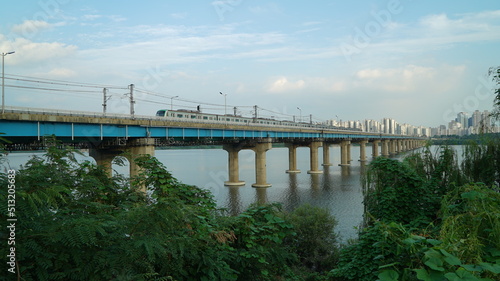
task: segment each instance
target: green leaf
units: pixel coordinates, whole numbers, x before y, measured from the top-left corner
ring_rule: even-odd
[[[469,271],[475,272],[479,272],[482,271],[482,267],[475,265],[462,265],[463,268]]]
[[[473,190],[469,192],[465,192],[461,194],[461,197],[465,199],[470,199],[472,200],[478,198],[480,199],[485,198],[486,194]]]
[[[431,245],[436,246],[442,243],[443,242],[435,239],[427,239],[426,241],[431,244]]]
[[[440,251],[445,257],[444,259],[448,264],[453,265],[461,265],[461,261],[455,256],[447,252],[446,250],[442,249]]]
[[[431,279],[429,273],[424,269],[416,269],[414,270],[417,274],[417,278],[420,280],[427,281],[431,281]]]
[[[500,265],[498,264],[483,263],[485,262],[479,264],[482,268],[491,272],[495,274],[500,274]]]
[[[461,268],[457,270],[456,273],[449,273],[445,274],[445,276],[448,280],[453,281],[480,281],[480,279],[475,276],[471,273],[467,271],[463,268]]]
[[[432,257],[428,259],[424,264],[431,268],[431,269],[439,271],[444,271],[443,265],[443,261],[440,259],[436,257]]]
[[[382,281],[398,281],[399,273],[393,270],[384,270],[378,274],[378,278]]]

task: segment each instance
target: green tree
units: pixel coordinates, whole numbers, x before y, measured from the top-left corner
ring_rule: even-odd
[[[376,159],[371,163],[364,180],[365,223],[369,226],[372,220],[379,220],[387,223],[394,222],[418,228],[427,225],[436,219],[436,212],[440,206],[440,198],[436,191],[438,187],[430,181],[427,181],[419,175],[408,165],[397,160],[389,159],[380,157]]]
[[[335,230],[337,223],[336,219],[325,209],[306,204],[302,205],[286,216],[287,220],[292,224],[296,234],[287,241],[295,250],[299,258],[301,265],[311,272],[321,272],[329,270],[334,266],[337,261],[339,251],[337,237]]]
[[[494,90],[495,97],[494,102],[494,110],[492,116],[498,120],[500,119],[500,66],[496,66],[498,67],[491,67],[488,72],[488,74],[491,78],[494,83],[495,81],[496,87]]]
[[[231,251],[227,251],[228,245],[215,239],[216,227],[211,219],[215,204],[207,192],[196,187],[179,184],[154,158],[137,159],[149,174],[137,179],[137,183],[147,182],[151,196],[147,196],[134,185],[128,186],[128,181],[121,178],[109,178],[102,168],[88,162],[78,163],[73,156],[75,152],[68,149],[58,149],[56,145],[49,148],[45,157],[34,157],[16,174],[16,212],[17,218],[16,233],[17,269],[22,280],[236,280],[236,271],[230,268],[226,261],[230,259]],[[2,221],[6,221],[6,206],[2,205],[0,209]],[[7,176],[2,174],[0,184],[6,186]],[[6,190],[2,188],[0,197],[7,198]],[[1,239],[5,241],[7,233],[2,230]],[[7,254],[3,247],[2,254]]]

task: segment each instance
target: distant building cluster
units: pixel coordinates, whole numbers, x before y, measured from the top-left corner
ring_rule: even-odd
[[[470,114],[466,112],[462,112],[458,113],[456,118],[448,123],[448,126],[444,125],[433,129],[433,135],[458,135],[460,136],[477,134],[482,133],[500,133],[500,127],[491,116],[490,112],[486,110],[482,111],[477,110]]]
[[[482,111],[476,110],[471,114],[464,112],[458,113],[456,118],[448,123],[448,126],[444,125],[434,128],[420,126],[416,126],[408,124],[399,124],[396,120],[389,118],[384,118],[381,122],[374,120],[367,119],[363,121],[345,121],[332,119],[325,122],[329,125],[350,129],[360,130],[366,132],[404,135],[422,137],[444,136],[455,135],[462,136],[483,133],[500,133],[500,127],[491,116],[490,112],[486,110]]]
[[[431,135],[431,129],[427,127],[419,126],[415,126],[408,124],[399,124],[396,120],[389,118],[385,118],[380,122],[375,120],[367,119],[363,121],[346,121],[328,120],[327,122],[329,125],[351,129],[358,129],[365,132],[378,133],[393,134],[413,136],[423,137],[427,137]]]

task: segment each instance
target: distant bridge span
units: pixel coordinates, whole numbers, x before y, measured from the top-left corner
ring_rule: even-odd
[[[308,173],[323,173],[318,167],[318,148],[323,146],[323,166],[331,165],[329,158],[329,149],[332,144],[341,144],[341,166],[349,166],[351,161],[350,156],[351,143],[360,143],[360,161],[366,161],[366,144],[372,142],[373,157],[379,156],[379,143],[382,157],[417,148],[423,144],[423,138],[411,136],[374,133],[333,129],[300,124],[293,126],[268,125],[255,123],[241,124],[203,120],[178,120],[152,116],[137,116],[83,112],[60,111],[7,107],[4,114],[0,116],[0,136],[12,142],[8,149],[24,148],[42,143],[44,137],[54,135],[63,142],[77,144],[90,149],[90,155],[95,158],[97,163],[106,167],[111,171],[111,161],[115,156],[127,151],[133,155],[146,154],[154,155],[155,146],[183,145],[220,144],[228,152],[229,172],[229,180],[225,185],[241,185],[245,183],[239,180],[238,153],[241,149],[253,149],[256,154],[256,182],[253,187],[266,187],[271,185],[266,182],[265,155],[267,150],[271,149],[273,143],[284,143],[289,149],[289,173],[298,173],[296,166],[296,147],[307,146],[311,148],[311,168]],[[138,173],[138,168],[130,160],[131,175]]]

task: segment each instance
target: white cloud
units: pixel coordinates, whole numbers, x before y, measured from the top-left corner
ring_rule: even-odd
[[[304,80],[290,81],[285,77],[280,77],[272,82],[270,86],[268,86],[267,91],[273,93],[279,93],[298,90],[304,88],[305,84],[306,84]]]
[[[447,29],[451,26],[453,26],[453,21],[452,21],[448,18],[446,14],[440,14],[438,15],[431,15],[423,17],[420,21],[421,25],[432,29],[436,29],[440,30]]]
[[[52,27],[53,25],[45,21],[33,20],[26,20],[22,23],[17,25],[12,26],[12,32],[13,32],[20,35],[26,36],[26,34],[32,34],[40,32],[44,30],[46,30]]]
[[[171,17],[175,19],[185,19],[187,17],[187,13],[174,13],[170,14],[170,18]]]
[[[457,85],[465,71],[465,66],[460,65],[456,66],[452,66],[446,65],[438,67],[429,67],[413,65],[408,65],[403,67],[382,69],[380,68],[372,68],[359,70],[354,76],[359,79],[355,82],[356,87],[363,88],[368,88],[373,91],[384,91],[390,93],[395,93],[399,94],[406,93],[433,93],[428,91],[440,92],[453,87],[453,85]]]
[[[49,43],[43,42],[36,42],[23,38],[18,38],[12,41],[7,40],[5,37],[0,35],[0,49],[11,50],[17,53],[8,59],[14,64],[23,64],[27,63],[32,64],[32,63],[46,61],[71,56],[75,54],[77,50],[77,46],[62,44],[64,43],[54,42]]]
[[[55,68],[53,69],[47,73],[48,76],[56,78],[68,78],[75,77],[77,74],[74,70],[66,68]]]
[[[94,14],[89,14],[85,15],[83,17],[82,16],[83,20],[94,20],[99,19],[103,17],[102,15]]]

